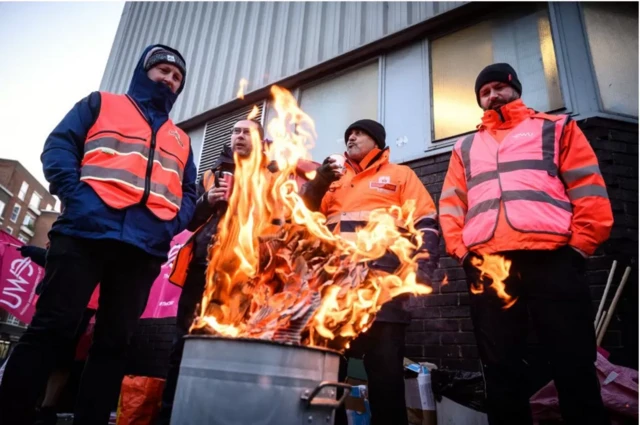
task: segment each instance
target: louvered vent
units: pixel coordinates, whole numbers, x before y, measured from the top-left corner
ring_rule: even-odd
[[[254,105],[249,106],[238,110],[210,121],[206,125],[203,145],[198,172],[198,182],[205,171],[210,169],[219,156],[225,144],[230,143],[231,129],[235,123],[246,118]],[[256,105],[259,109],[259,113],[254,119],[255,121],[262,122],[262,118],[264,102],[261,102]]]

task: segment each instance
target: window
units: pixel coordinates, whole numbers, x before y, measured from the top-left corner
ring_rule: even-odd
[[[321,162],[331,154],[338,153],[342,154],[345,150],[344,133],[347,127],[356,120],[368,118],[369,119],[378,120],[378,94],[379,90],[378,61],[374,61],[370,64],[338,76],[330,80],[321,82],[313,86],[301,89],[300,99],[299,103],[302,110],[314,120],[317,137],[314,148],[310,151],[314,161]]]
[[[6,232],[11,235],[13,234],[13,229],[10,227],[6,227]]]
[[[247,118],[253,107],[252,105],[215,119],[206,124],[204,139],[198,172],[199,178],[215,163],[225,145],[230,143],[231,135],[231,131],[236,122]],[[259,113],[253,120],[260,122],[262,117],[263,103],[258,104]]]
[[[5,202],[0,200],[0,219],[1,221],[3,217],[4,211],[6,204]]]
[[[16,223],[21,210],[21,206],[17,204],[15,204],[13,208],[12,213],[10,219],[11,222]]]
[[[22,184],[19,192],[18,197],[20,200],[24,201],[26,194],[28,190],[29,186],[27,183],[28,182],[22,182]]]
[[[23,220],[23,224],[22,225],[30,229],[33,229],[36,219],[31,213],[27,212]]]
[[[384,81],[383,85],[384,101],[384,124],[387,135],[387,144],[390,148],[390,161],[398,163],[408,161],[423,156],[431,137],[431,123],[423,117],[429,116],[431,109],[428,75],[428,40],[423,40],[409,46],[386,55],[384,63]]]
[[[553,111],[564,107],[560,86],[554,46],[551,33],[547,6],[526,5],[522,3],[522,8],[431,41],[431,57],[434,135],[435,139],[447,138],[475,130],[476,125],[480,123],[482,112],[477,103],[474,91],[475,80],[479,72],[486,66],[493,63],[506,62],[514,67],[523,86],[522,100],[530,107],[542,111]]]
[[[34,191],[31,197],[29,204],[29,208],[30,208],[36,211],[39,211],[40,205],[42,198],[38,193]]]
[[[20,326],[21,326],[21,323],[18,318],[10,314],[7,317],[6,323],[11,325]]]
[[[618,2],[604,3],[583,2],[582,6],[588,42],[594,67],[603,108],[606,112],[625,114],[638,117],[638,4],[633,2],[629,3]]]
[[[30,238],[29,237],[24,235],[21,233],[20,233],[17,238],[25,244],[28,244],[30,240]]]

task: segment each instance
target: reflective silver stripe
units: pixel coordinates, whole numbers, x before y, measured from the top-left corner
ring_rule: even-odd
[[[440,208],[440,216],[447,215],[453,216],[456,217],[464,217],[465,213],[464,209],[462,207],[458,206],[446,206]]]
[[[477,204],[468,211],[465,219],[465,223],[474,217],[484,212],[491,210],[495,210],[499,209],[500,205],[500,199],[496,198],[481,202]]]
[[[548,170],[551,176],[557,176],[557,167],[555,163],[555,133],[556,125],[555,121],[545,120],[543,121],[542,136],[542,147],[543,161],[545,161],[548,166]]]
[[[464,138],[461,144],[461,152],[463,164],[465,171],[466,180],[468,183],[471,179],[471,169],[470,152],[475,135],[476,134],[470,134]]]
[[[584,177],[587,177],[593,175],[597,175],[601,176],[601,173],[598,164],[593,164],[595,165],[591,165],[570,170],[562,173],[562,177],[565,183],[569,184]]]
[[[450,197],[456,197],[463,201],[466,206],[467,202],[467,193],[460,188],[454,186],[442,192],[440,197],[440,201],[441,201]]]
[[[602,197],[608,199],[608,194],[606,188],[602,186],[598,185],[585,185],[567,191],[569,198],[573,201],[585,197],[591,196]]]
[[[123,154],[136,153],[141,154],[147,160],[150,150],[144,143],[124,143],[113,137],[102,137],[85,143],[85,154],[94,150],[101,148],[107,148]]]
[[[147,162],[150,150],[147,146],[141,143],[124,143],[113,137],[102,137],[85,143],[85,154],[98,149],[106,149],[111,150],[113,154],[121,154],[125,155],[132,154],[137,154],[143,157]],[[181,183],[183,176],[183,168],[178,161],[170,156],[164,156],[161,148],[153,160],[162,166],[161,167],[167,171],[176,173]]]
[[[92,179],[104,181],[113,181],[126,184],[140,190],[144,191],[145,185],[145,179],[138,176],[126,170],[118,169],[112,169],[90,165],[82,166],[81,173],[82,179]],[[166,185],[155,182],[151,182],[150,187],[150,191],[159,196],[164,198],[174,205],[179,206],[181,202],[181,198],[173,194]]]
[[[489,180],[493,180],[498,178],[498,170],[484,172],[472,177],[467,183],[468,190],[470,190],[474,187]]]
[[[521,170],[547,170],[548,164],[543,160],[517,160],[519,161],[502,162],[498,164],[498,172],[507,172]]]
[[[368,222],[370,215],[370,211],[357,211],[353,212],[344,212],[332,215],[327,218],[326,225],[333,224],[341,222]],[[399,228],[403,228],[405,223],[399,220],[395,219],[395,226]]]
[[[563,201],[555,199],[545,192],[530,190],[515,190],[513,191],[505,191],[502,193],[502,197],[505,202],[512,201],[522,200],[540,202],[544,202],[572,213],[572,207],[570,202]]]

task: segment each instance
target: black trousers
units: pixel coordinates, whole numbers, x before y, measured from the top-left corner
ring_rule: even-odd
[[[169,367],[162,398],[162,404],[160,413],[156,422],[157,425],[169,425],[171,417],[175,393],[184,346],[184,336],[188,334],[189,329],[193,321],[196,311],[196,307],[202,300],[206,279],[205,273],[206,269],[206,265],[197,265],[191,264],[180,296],[176,320],[176,332],[170,354]]]
[[[31,425],[38,397],[42,394],[51,371],[65,356],[76,335],[91,295],[97,284],[101,283],[99,307],[97,311],[93,341],[81,380],[75,407],[74,425],[104,425],[108,423],[111,409],[116,405],[123,376],[128,344],[146,304],[152,283],[159,273],[162,260],[128,244],[109,240],[92,240],[52,234],[45,272],[43,292],[38,300],[34,317],[9,358],[0,390],[0,424]]]
[[[510,276],[505,282],[507,292],[518,299],[512,307],[504,309],[504,303],[488,285],[486,280],[482,283],[484,290],[481,294],[470,293],[471,313],[486,385],[488,417],[490,425],[527,425],[532,424],[525,359],[529,318],[549,360],[553,379],[558,390],[561,413],[565,423],[571,425],[610,424],[602,400],[594,363],[596,359],[596,341],[593,323],[594,317],[588,286],[584,274],[586,261],[569,246],[553,251],[515,251],[500,253],[512,261]],[[479,272],[468,264],[465,268],[468,284],[479,284]]]
[[[371,411],[371,425],[406,425],[408,422],[404,388],[404,370],[403,363],[405,348],[406,324],[375,321],[370,329],[352,341],[350,347],[340,361],[339,381],[343,382],[347,375],[347,357],[362,358],[368,378],[368,395]],[[342,407],[336,411],[335,420],[335,425],[347,425],[346,410]]]

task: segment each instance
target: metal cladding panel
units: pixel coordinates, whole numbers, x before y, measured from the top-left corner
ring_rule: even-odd
[[[187,84],[172,112],[173,121],[180,122],[233,100],[237,92],[239,79],[246,78],[249,82],[246,92],[252,92],[354,49],[468,3],[466,2],[180,2],[133,2],[125,5],[100,89],[121,94],[127,90],[133,70],[143,49],[150,44],[163,43],[178,49],[187,61]]]

